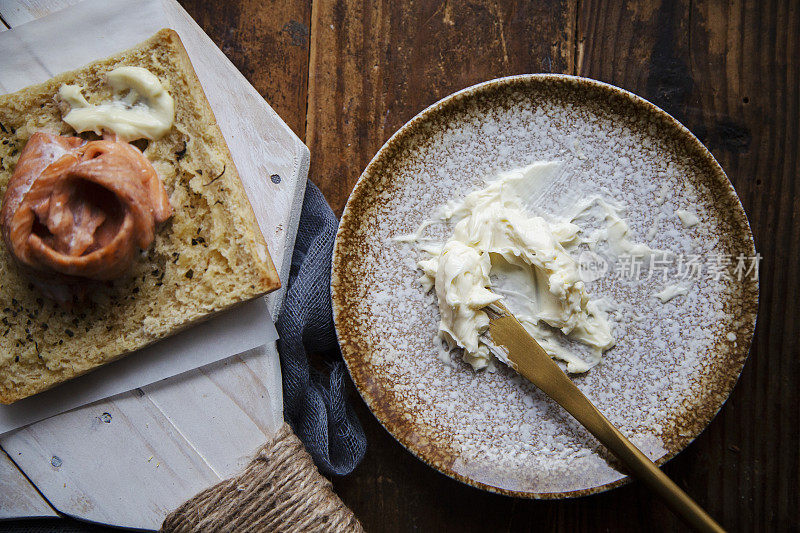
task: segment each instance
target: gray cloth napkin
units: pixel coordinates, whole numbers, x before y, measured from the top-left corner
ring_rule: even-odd
[[[338,222],[330,207],[319,189],[310,180],[306,189],[292,261],[286,298],[275,326],[279,334],[278,349],[280,354],[284,396],[284,417],[306,447],[321,471],[328,474],[346,475],[352,472],[363,458],[366,448],[366,436],[346,396],[346,370],[341,358],[333,322],[330,290],[332,253]],[[309,354],[319,354],[324,360],[324,372],[310,366]]]

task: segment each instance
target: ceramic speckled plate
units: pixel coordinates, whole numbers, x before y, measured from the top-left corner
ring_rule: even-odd
[[[618,263],[611,264],[608,273],[587,286],[591,294],[613,301],[616,344],[589,373],[572,378],[596,406],[651,458],[660,464],[677,454],[703,430],[728,397],[747,357],[756,318],[758,287],[751,275],[737,280],[737,256],[750,257],[755,253],[749,224],[731,184],[713,157],[687,129],[657,107],[621,89],[586,79],[553,75],[526,75],[495,80],[466,89],[430,106],[398,131],[375,156],[356,185],[342,217],[334,253],[332,290],[336,325],[344,356],[355,384],[372,411],[393,436],[419,458],[449,476],[484,489],[523,497],[554,498],[598,492],[624,483],[625,475],[599,444],[567,414],[527,382],[502,365],[496,372],[475,372],[455,355],[443,358],[434,339],[439,318],[434,294],[425,294],[417,281],[417,252],[391,238],[412,232],[449,199],[462,197],[494,173],[540,160],[562,160],[566,172],[538,201],[541,208],[556,213],[584,195],[598,194],[628,206],[626,216],[636,240],[700,263],[700,272],[683,270],[688,294],[662,304],[654,295],[678,276],[677,259],[660,271],[645,270],[638,278]],[[682,208],[696,214],[701,223],[687,228],[675,213]],[[439,226],[428,233],[435,238],[446,237],[449,228]]]

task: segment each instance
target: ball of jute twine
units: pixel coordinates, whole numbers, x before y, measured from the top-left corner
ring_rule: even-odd
[[[241,474],[202,491],[168,515],[162,525],[161,531],[179,533],[215,531],[324,532],[363,532],[362,527],[351,511],[332,490],[331,483],[320,474],[303,445],[285,422],[273,441],[265,444]]]

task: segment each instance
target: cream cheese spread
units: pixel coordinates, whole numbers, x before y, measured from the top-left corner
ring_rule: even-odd
[[[579,264],[570,253],[583,244],[594,245],[603,240],[617,253],[648,253],[653,251],[631,241],[629,228],[620,215],[620,209],[598,197],[580,203],[569,217],[559,220],[534,215],[527,209],[524,201],[530,193],[560,171],[560,163],[538,162],[526,167],[502,173],[484,188],[470,193],[461,202],[451,202],[442,211],[441,220],[454,224],[453,234],[445,243],[433,244],[421,238],[422,231],[431,221],[425,222],[415,233],[396,239],[402,241],[416,243],[425,257],[417,265],[424,271],[420,281],[426,289],[435,288],[441,315],[439,335],[451,348],[460,347],[463,351],[463,359],[477,370],[491,365],[492,357],[481,336],[488,327],[489,319],[483,308],[500,299],[550,355],[567,363],[567,371],[575,373],[585,372],[600,361],[603,353],[614,345],[615,341],[603,301],[591,298],[580,275]],[[573,222],[598,208],[605,228],[582,236],[581,227]],[[579,357],[568,341],[576,341],[590,348],[588,359]]]
[[[83,95],[80,87],[73,85],[62,85],[59,90],[60,98],[70,105],[70,110],[62,119],[78,132],[93,131],[99,135],[105,130],[115,133],[121,140],[130,141],[143,138],[155,140],[166,134],[170,129],[174,121],[174,102],[157,77],[148,70],[142,67],[124,66],[115,69],[107,73],[107,80],[114,92],[113,100],[94,105],[90,104]]]
[[[661,303],[666,303],[671,300],[679,296],[684,296],[688,294],[688,289],[689,288],[674,284],[666,286],[659,292],[654,295],[654,297],[658,298]]]
[[[686,210],[680,209],[676,211],[676,214],[681,221],[684,227],[689,228],[696,226],[699,223],[699,219],[696,214]]]
[[[592,231],[580,241],[592,250],[597,249],[599,244],[604,243],[607,247],[610,254],[617,258],[626,255],[644,259],[656,254],[666,254],[661,250],[653,249],[642,243],[638,243],[633,241],[630,227],[623,218],[623,208],[596,195],[589,198],[576,202],[576,206],[568,215],[570,222],[579,222],[591,218],[599,219],[602,223],[599,228]]]

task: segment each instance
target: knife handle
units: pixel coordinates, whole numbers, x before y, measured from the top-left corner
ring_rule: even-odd
[[[575,387],[574,392],[560,399],[553,398],[565,408],[572,416],[592,433],[597,439],[620,459],[631,472],[657,493],[674,512],[682,517],[695,531],[720,533],[725,531],[717,522],[635,446]]]
[[[501,304],[494,304],[490,309],[490,326],[483,339],[494,353],[568,411],[575,419],[585,427],[633,473],[657,493],[674,512],[680,516],[696,531],[720,533],[725,531],[710,516],[619,431],[588,399],[508,310]]]

